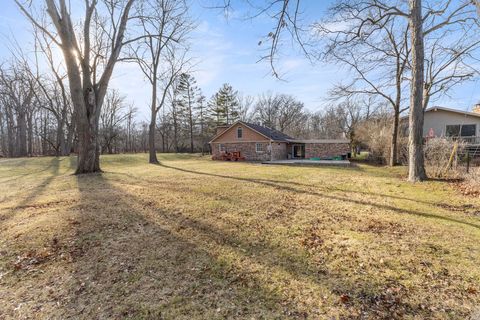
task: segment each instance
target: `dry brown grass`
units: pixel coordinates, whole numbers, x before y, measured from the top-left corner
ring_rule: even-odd
[[[74,158],[55,158],[0,160],[0,319],[62,319],[69,318],[92,319],[252,319],[291,318],[330,319],[466,319],[480,304],[480,218],[475,214],[480,206],[479,199],[461,196],[446,183],[435,181],[412,185],[400,179],[404,170],[362,166],[353,169],[268,166],[245,163],[213,162],[201,157],[181,155],[160,155],[161,166],[147,165],[145,155],[104,156],[102,175],[73,176]]]

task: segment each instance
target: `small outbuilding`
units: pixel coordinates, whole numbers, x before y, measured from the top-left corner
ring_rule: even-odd
[[[309,140],[295,139],[280,131],[256,124],[238,121],[231,125],[218,127],[216,134],[210,142],[213,158],[220,161],[226,153],[239,152],[247,161],[264,161],[294,159],[329,159],[337,157],[346,157],[350,150],[350,146],[349,141],[344,139],[336,140]]]

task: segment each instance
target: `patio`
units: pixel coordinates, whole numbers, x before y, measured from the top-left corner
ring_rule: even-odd
[[[318,166],[335,166],[348,167],[352,166],[351,162],[347,160],[319,160],[297,159],[289,159],[287,160],[281,160],[265,161],[261,163],[263,164],[278,165],[297,165]]]

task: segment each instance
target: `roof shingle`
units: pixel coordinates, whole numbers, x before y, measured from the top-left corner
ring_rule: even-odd
[[[287,141],[293,138],[284,133],[274,129],[260,125],[257,124],[244,122],[242,121],[245,125],[256,131],[269,138],[275,141]]]

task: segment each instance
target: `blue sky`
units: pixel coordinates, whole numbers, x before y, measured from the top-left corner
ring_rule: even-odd
[[[265,17],[249,20],[244,18],[248,13],[248,7],[241,5],[242,1],[237,1],[237,7],[227,20],[220,10],[204,8],[213,2],[209,0],[193,0],[191,14],[197,21],[198,26],[191,35],[192,47],[191,54],[197,62],[194,73],[198,84],[208,99],[223,83],[228,82],[237,90],[246,95],[255,95],[268,91],[291,94],[303,101],[309,110],[314,111],[322,109],[329,87],[349,77],[348,72],[337,65],[319,63],[312,65],[291,42],[286,41],[276,64],[283,75],[283,81],[278,80],[271,76],[271,71],[267,62],[257,62],[264,52],[264,47],[257,44],[272,29],[272,21]],[[126,95],[128,100],[136,105],[140,112],[139,118],[146,121],[148,113],[148,87],[134,64],[118,64],[111,83],[111,88],[116,88]],[[0,32],[4,35],[15,34],[18,42],[28,46],[31,41],[30,25],[16,8],[12,0],[3,0],[0,16]],[[436,104],[468,111],[474,103],[480,101],[480,82],[478,81],[462,84],[450,93],[451,97],[442,97],[434,103]],[[323,16],[330,1],[320,1],[312,0],[303,2],[304,21],[313,21]],[[0,46],[0,61],[9,56],[3,36]]]

